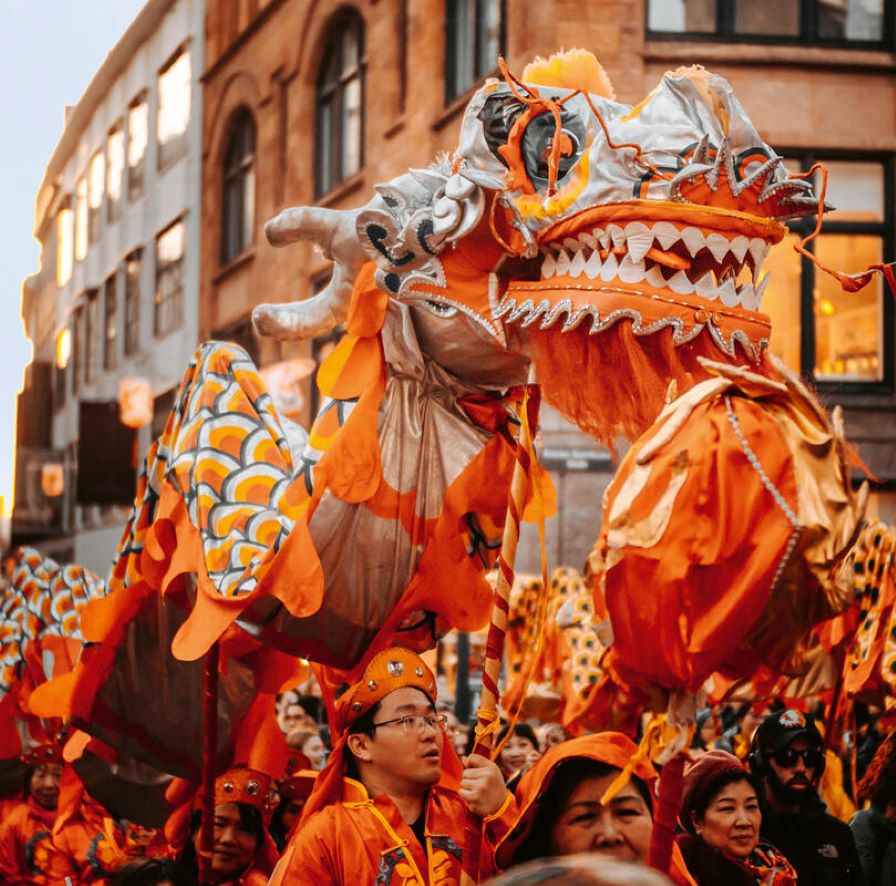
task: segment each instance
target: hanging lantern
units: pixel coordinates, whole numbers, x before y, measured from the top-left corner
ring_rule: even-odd
[[[148,425],[153,419],[153,402],[152,389],[149,381],[144,378],[123,378],[119,385],[119,413],[121,422],[128,427],[138,428]]]
[[[62,495],[65,486],[64,467],[61,463],[47,462],[41,466],[40,484],[43,494],[49,498],[55,498]]]

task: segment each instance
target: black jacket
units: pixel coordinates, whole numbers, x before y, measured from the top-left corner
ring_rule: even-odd
[[[864,886],[864,880],[853,836],[848,825],[826,813],[824,804],[816,798],[811,807],[796,814],[778,814],[763,803],[761,836],[776,846],[786,857],[797,872],[799,886]]]

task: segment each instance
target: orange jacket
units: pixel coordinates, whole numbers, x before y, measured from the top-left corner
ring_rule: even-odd
[[[30,798],[26,801],[20,803],[4,816],[0,829],[0,881],[7,886],[36,886],[44,881],[35,862],[39,860],[40,853],[35,851],[37,846],[48,841],[56,816],[56,811],[45,809]]]
[[[71,877],[72,886],[92,886],[106,883],[109,877],[132,859],[125,848],[126,842],[123,830],[104,807],[83,792],[77,806],[57,819],[48,848],[45,869],[45,882],[53,886],[63,886],[66,877]]]
[[[425,851],[391,799],[381,794],[371,800],[361,782],[344,776],[341,802],[328,805],[302,823],[291,840],[270,881],[270,886],[309,884],[316,886],[340,886],[351,883],[361,884],[376,883],[385,886],[455,886],[460,883],[466,803],[453,791],[438,785],[430,789],[426,805],[425,831],[427,846]],[[493,870],[492,850],[487,836],[481,851],[483,879]]]

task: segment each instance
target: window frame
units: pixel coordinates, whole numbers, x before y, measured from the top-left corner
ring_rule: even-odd
[[[103,299],[103,365],[104,371],[109,372],[115,369],[118,364],[118,350],[117,346],[118,338],[119,315],[118,304],[118,270],[116,269],[105,280],[102,287]],[[110,336],[110,319],[112,323],[112,331]],[[112,310],[110,312],[110,301]]]
[[[495,71],[497,67],[496,62],[488,65],[487,60],[479,58],[481,16],[484,4],[489,0],[445,0],[444,47],[443,73],[444,83],[444,105],[449,106],[483,82],[487,76]],[[456,48],[459,35],[455,32],[457,17],[454,13],[456,7],[467,2],[472,2],[474,6],[473,76],[469,83],[462,86],[457,68],[457,53]],[[506,0],[498,0],[499,21],[498,54],[506,54],[506,29],[507,23]]]
[[[184,270],[186,251],[186,217],[182,215],[172,221],[157,233],[154,239],[155,246],[154,263],[155,279],[153,303],[153,329],[155,338],[162,339],[182,328],[185,320],[184,301]],[[177,225],[181,225],[183,233],[183,247],[179,259],[162,265],[159,258],[159,248],[161,239]],[[160,282],[163,273],[168,272],[176,264],[180,264],[180,274],[179,287],[162,298]],[[171,302],[176,302],[176,309],[173,315],[174,319],[163,317],[165,307],[171,308]],[[166,322],[162,323],[163,318]]]
[[[151,138],[151,126],[148,90],[144,89],[133,98],[128,106],[126,115],[125,166],[127,181],[125,191],[128,202],[132,202],[144,196],[146,189],[147,156]],[[141,105],[145,106],[146,128],[146,137],[139,163],[132,165],[130,160],[131,146],[133,137],[132,126],[132,115]]]
[[[800,372],[821,394],[854,395],[887,395],[896,393],[896,336],[894,299],[883,283],[881,327],[882,349],[882,378],[877,381],[815,379],[816,333],[814,306],[815,275],[824,273],[807,258],[800,255]],[[896,154],[879,151],[858,151],[847,149],[778,148],[778,153],[787,159],[799,161],[804,172],[814,163],[831,161],[879,163],[883,168],[883,220],[878,222],[868,221],[838,221],[834,218],[825,220],[819,238],[833,234],[871,234],[881,238],[883,256],[893,255],[894,245],[894,218],[893,199],[896,183]],[[789,232],[804,236],[814,230],[816,215],[785,222]],[[807,251],[814,253],[816,240],[806,245]],[[862,268],[841,269],[852,273]]]
[[[315,83],[314,104],[314,194],[316,201],[331,192],[348,179],[362,171],[366,161],[366,80],[367,58],[366,21],[358,9],[352,6],[345,6],[332,16],[325,30],[324,46]],[[349,172],[345,171],[346,158],[343,154],[344,133],[346,121],[344,98],[348,85],[357,78],[360,84],[360,115],[359,128],[360,136],[358,168]],[[359,46],[357,67],[347,73],[342,70],[342,64],[336,65],[339,73],[333,82],[327,82],[325,78],[334,51],[339,53],[337,60],[342,60],[342,40],[344,32],[348,26],[357,28]],[[325,145],[322,133],[323,110],[327,106],[335,110],[330,118],[331,128]],[[329,162],[328,175],[325,182],[323,162],[325,152]]]
[[[155,120],[156,166],[157,173],[162,173],[187,154],[189,143],[189,130],[195,111],[193,96],[194,70],[194,63],[189,39],[178,47],[158,70],[156,76],[156,92],[157,98]],[[163,145],[160,140],[160,124],[164,109],[162,101],[162,79],[186,54],[190,65],[190,77],[188,81],[189,111],[184,130]]]
[[[257,127],[253,113],[248,106],[242,105],[232,113],[221,162],[221,225],[219,258],[221,266],[225,267],[247,252],[254,245],[256,173]],[[245,148],[247,129],[250,133],[250,146],[248,152],[244,150],[240,153],[239,162],[229,165],[232,153],[236,153],[237,146]],[[247,184],[251,183],[249,206],[247,210]],[[248,232],[245,229],[247,212],[251,215]],[[235,230],[236,237],[230,237]]]
[[[124,318],[123,353],[126,358],[138,353],[140,349],[140,341],[139,328],[140,324],[141,280],[143,269],[143,250],[138,248],[127,255],[124,260],[124,283],[123,294]],[[130,262],[136,262],[137,268],[136,274],[129,273],[128,266]]]
[[[122,216],[122,206],[126,191],[127,153],[127,135],[124,118],[118,118],[108,131],[106,138],[105,198],[106,209],[105,220],[107,225],[111,225],[117,222]],[[112,172],[112,140],[119,132],[121,136],[122,165],[119,174],[119,192],[117,197],[113,198],[111,194],[110,183]]]
[[[83,350],[84,360],[83,381],[85,385],[92,385],[97,381],[98,371],[99,297],[99,288],[92,288],[85,291],[84,296],[84,331]]]
[[[884,0],[884,5],[882,37],[879,41],[817,37],[818,20],[818,0],[798,0],[799,35],[745,34],[735,31],[736,0],[716,0],[716,19],[714,31],[652,31],[649,26],[650,4],[658,0],[647,0],[645,7],[645,37],[651,41],[680,41],[738,43],[767,45],[815,46],[864,50],[890,50],[893,46],[896,33],[896,11],[890,0]]]

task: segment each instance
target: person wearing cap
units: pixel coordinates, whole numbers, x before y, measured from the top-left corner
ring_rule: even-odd
[[[460,882],[464,849],[464,824],[468,808],[486,820],[486,835],[482,845],[480,871],[487,875],[492,871],[490,827],[513,806],[497,765],[472,754],[464,772],[445,735],[442,717],[436,713],[436,680],[420,656],[404,648],[391,648],[374,655],[360,679],[336,699],[333,721],[335,743],[327,765],[318,777],[299,824],[271,880],[271,886],[307,882],[320,886],[376,883],[385,886],[445,886]]]
[[[63,766],[61,746],[55,743],[47,743],[33,747],[23,755],[22,760],[26,767],[25,778],[25,800],[5,815],[0,823],[0,882],[17,886],[28,886],[39,883],[40,872],[34,864],[34,847],[43,841],[48,841],[55,819]]]
[[[234,766],[215,780],[214,797],[213,840],[210,861],[210,883],[220,886],[266,886],[279,854],[266,826],[271,814],[272,780],[268,774],[246,766]],[[172,815],[166,827],[169,843],[169,852],[186,868],[196,873],[201,850],[201,791],[197,791],[192,799]]]
[[[685,832],[676,839],[689,871],[699,886],[715,886],[723,883],[727,886],[797,886],[796,871],[775,847],[760,839],[761,812],[757,792],[743,763],[733,755],[721,750],[711,750],[702,754],[686,769],[679,818],[680,823]]]
[[[581,737],[553,746],[522,776],[516,794],[518,810],[514,816],[497,821],[495,827],[499,831],[496,858],[499,868],[510,868],[538,858],[587,852],[602,857],[645,864],[648,860],[653,822],[653,798],[658,775],[649,762],[637,756],[637,745],[622,733],[605,732]],[[692,884],[680,854],[674,847],[671,876],[677,884]],[[610,799],[605,800],[605,793],[627,767],[631,774]]]
[[[765,718],[754,734],[748,761],[751,772],[758,781],[762,818],[761,835],[785,855],[797,872],[800,886],[851,886],[864,883],[853,836],[848,825],[827,813],[817,789],[825,765],[824,742],[813,720],[795,709],[774,712]]]

